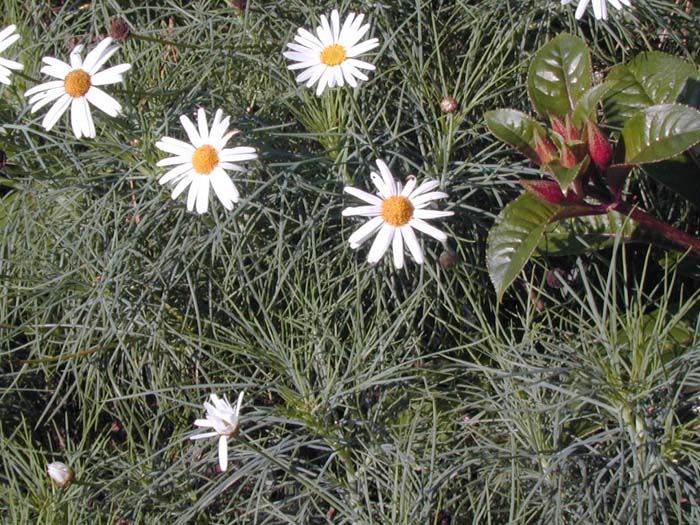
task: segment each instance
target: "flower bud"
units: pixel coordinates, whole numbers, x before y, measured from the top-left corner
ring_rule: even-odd
[[[580,135],[578,130],[572,121],[571,114],[567,114],[565,118],[564,131],[563,136],[566,142],[571,142],[580,140]]]
[[[74,481],[75,477],[73,469],[67,465],[61,462],[54,462],[47,465],[47,471],[52,480],[58,484],[62,488],[66,488]]]
[[[557,159],[557,151],[553,143],[549,139],[542,137],[538,134],[535,134],[535,148],[540,160],[544,164],[549,164]]]
[[[573,168],[577,164],[577,160],[576,156],[572,150],[572,149],[565,145],[563,145],[560,151],[560,165],[565,168]]]
[[[566,130],[564,122],[556,116],[550,114],[549,119],[550,117],[550,123],[553,130],[561,136],[565,138],[566,134]]]
[[[130,33],[130,28],[126,20],[119,18],[113,18],[110,22],[110,28],[109,35],[116,41],[125,41],[128,37]]]
[[[593,121],[587,119],[586,126],[589,153],[591,158],[601,171],[605,172],[612,162],[613,154],[613,149],[607,137]]]
[[[445,269],[453,268],[458,264],[459,260],[457,253],[451,249],[447,248],[440,254],[439,258],[439,262],[442,268]]]
[[[440,106],[442,112],[448,114],[454,113],[458,108],[458,102],[454,97],[448,96],[441,101]]]

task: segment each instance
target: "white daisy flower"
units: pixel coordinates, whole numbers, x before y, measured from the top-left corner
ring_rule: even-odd
[[[413,229],[418,230],[444,243],[447,239],[446,234],[424,221],[453,215],[452,211],[430,210],[426,208],[432,201],[448,197],[448,193],[433,191],[440,183],[434,180],[427,181],[417,187],[415,177],[410,177],[404,187],[394,179],[385,161],[376,160],[381,175],[371,172],[371,178],[378,191],[376,196],[353,187],[345,187],[344,191],[368,203],[368,205],[343,209],[342,215],[371,217],[372,218],[349,237],[350,248],[356,249],[370,237],[376,233],[376,237],[370,249],[367,261],[371,264],[377,263],[383,256],[391,244],[394,265],[398,270],[404,266],[404,245],[406,245],[414,260],[421,265],[424,261],[422,250]]]
[[[162,151],[176,155],[158,161],[157,166],[176,166],[164,174],[159,181],[161,185],[173,181],[175,185],[172,194],[172,199],[176,199],[189,186],[187,209],[191,212],[195,206],[198,213],[207,213],[210,184],[220,201],[227,210],[233,210],[233,204],[239,201],[239,193],[226,170],[245,172],[237,163],[258,158],[254,147],[243,147],[225,148],[228,141],[237,131],[228,132],[230,117],[224,117],[221,108],[216,111],[211,128],[208,127],[205,111],[201,107],[198,111],[197,129],[187,116],[181,116],[180,120],[189,138],[191,144],[169,137],[163,137],[155,146]]]
[[[212,432],[207,432],[191,436],[192,440],[219,436],[219,464],[222,471],[226,471],[228,463],[228,450],[227,439],[236,435],[240,428],[239,416],[242,401],[244,394],[242,390],[238,397],[235,407],[231,406],[226,397],[220,398],[215,394],[211,394],[210,399],[212,403],[204,402],[204,407],[206,411],[206,419],[196,419],[194,424],[199,427],[209,427],[215,430]]]
[[[630,0],[592,0],[594,15],[597,20],[604,19],[602,20],[607,20],[607,8],[606,1],[618,10],[622,10],[623,6],[631,6]],[[591,0],[580,0],[575,14],[575,19],[581,19],[587,7]],[[561,4],[564,5],[571,3],[572,0],[561,0]]]
[[[380,45],[378,39],[374,38],[359,42],[369,29],[369,24],[362,25],[364,14],[349,13],[341,28],[338,10],[333,10],[329,21],[325,15],[321,15],[321,25],[316,28],[316,35],[300,27],[295,38],[296,43],[288,43],[287,47],[293,50],[282,53],[285,57],[297,63],[288,66],[289,70],[305,69],[296,79],[299,83],[306,82],[306,87],[311,87],[318,82],[316,94],[320,96],[326,87],[343,86],[346,81],[353,88],[357,86],[357,79],[364,80],[369,79],[361,70],[374,70],[376,66],[355,58]]]
[[[44,57],[41,72],[58,79],[46,82],[30,89],[24,95],[30,97],[32,113],[55,101],[43,119],[42,126],[49,132],[70,105],[71,111],[71,126],[76,137],[94,138],[96,134],[89,104],[93,105],[111,117],[115,117],[121,112],[122,106],[113,98],[98,87],[123,81],[122,74],[131,68],[131,64],[122,64],[111,67],[103,71],[99,71],[109,59],[120,47],[111,45],[112,39],[106,38],[87,54],[84,61],[80,58],[84,45],[77,45],[70,54],[70,65],[53,57]]]
[[[22,70],[24,66],[17,62],[0,57],[0,83],[8,85],[11,83],[9,78],[12,70]],[[16,25],[11,25],[1,31],[0,32],[0,53],[1,53],[21,37],[19,34],[14,33],[16,29]]]

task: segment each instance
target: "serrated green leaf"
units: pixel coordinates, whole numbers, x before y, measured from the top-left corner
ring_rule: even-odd
[[[608,82],[604,82],[587,90],[581,97],[576,104],[572,117],[574,124],[580,129],[584,124],[586,119],[590,118],[594,115],[596,106],[604,97],[607,92],[611,88],[612,84]],[[594,117],[593,120],[598,121]]]
[[[539,133],[542,137],[546,134],[544,128],[532,118],[524,113],[511,109],[500,109],[487,112],[484,116],[487,126],[492,133],[502,141],[512,146],[532,160],[539,163],[539,159],[535,150],[530,144],[534,142],[534,134]]]
[[[560,210],[561,206],[549,204],[528,193],[524,193],[505,207],[498,216],[488,235],[486,261],[490,278],[496,290],[499,302],[506,290],[521,271],[533,253],[553,216]]]
[[[543,237],[537,247],[538,252],[552,256],[559,256],[576,255],[598,250],[613,244],[618,234],[627,237],[632,235],[637,226],[635,222],[616,212],[610,212],[602,215],[592,215],[564,220],[552,224],[546,229]]]
[[[581,38],[573,36],[567,33],[562,33],[539,49],[532,60],[528,71],[527,82],[529,95],[533,105],[537,112],[544,117],[553,114],[563,117],[574,109],[575,105],[584,93],[591,87],[591,61],[589,52],[585,43]]]
[[[640,164],[658,162],[679,155],[700,141],[700,112],[690,107],[677,104],[664,104],[650,107],[640,111],[628,121],[622,131],[625,148],[625,164]]]
[[[604,100],[606,119],[610,125],[622,127],[637,112],[648,107],[655,105],[675,102],[682,90],[687,79],[693,76],[698,76],[698,71],[695,66],[677,57],[660,52],[654,51],[640,54],[626,64],[615,66],[607,76],[606,83],[612,84]]]

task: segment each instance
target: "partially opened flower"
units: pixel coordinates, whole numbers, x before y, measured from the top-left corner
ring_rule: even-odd
[[[70,106],[72,130],[77,138],[85,137],[94,138],[96,134],[90,107],[90,103],[110,116],[115,117],[121,112],[122,106],[112,97],[98,87],[121,82],[123,78],[122,74],[131,68],[130,64],[120,64],[101,71],[100,70],[119,47],[111,46],[112,38],[106,38],[87,54],[83,62],[81,55],[84,46],[78,44],[70,54],[70,64],[52,57],[44,57],[41,72],[57,79],[43,83],[28,90],[24,95],[29,97],[32,113],[55,101],[44,117],[42,125],[48,132]]]
[[[240,392],[235,407],[231,406],[226,397],[220,398],[215,394],[211,394],[210,398],[211,402],[205,402],[206,419],[196,419],[194,424],[199,427],[206,427],[213,428],[213,431],[195,435],[190,437],[191,440],[212,437],[219,437],[219,464],[222,471],[226,471],[228,463],[228,448],[227,439],[234,436],[238,433],[240,426],[239,417],[244,391]]]
[[[356,58],[379,45],[377,38],[360,41],[370,28],[369,24],[362,25],[364,14],[349,13],[341,27],[338,10],[332,10],[330,20],[324,15],[321,16],[321,25],[316,28],[316,35],[300,27],[295,38],[296,43],[288,43],[287,47],[292,50],[283,53],[285,57],[297,63],[287,66],[291,70],[304,69],[296,78],[299,83],[304,82],[308,88],[317,83],[316,94],[320,96],[326,87],[343,86],[346,81],[351,87],[356,87],[359,80],[369,79],[361,70],[374,70],[376,66]]]
[[[187,209],[192,212],[196,204],[196,211],[201,214],[208,210],[209,191],[210,185],[220,201],[227,210],[233,209],[233,204],[239,201],[239,193],[226,170],[246,172],[238,163],[258,158],[254,147],[242,147],[226,148],[226,143],[237,131],[228,132],[230,117],[223,118],[223,113],[220,108],[216,112],[210,129],[209,129],[204,109],[198,109],[197,129],[187,116],[181,116],[180,121],[188,136],[190,144],[170,137],[164,137],[156,143],[156,147],[167,153],[175,155],[158,161],[157,166],[176,166],[164,174],[159,181],[161,185],[171,181],[175,186],[171,197],[175,199],[189,186]]]
[[[12,70],[23,70],[23,65],[14,61],[6,59],[0,56],[0,83],[8,85],[11,83],[9,78]],[[15,33],[16,27],[15,25],[11,25],[0,31],[0,53],[6,50],[12,44],[19,39],[20,35]]]
[[[601,20],[599,19],[607,20],[607,6],[606,1],[618,10],[622,10],[623,6],[631,6],[630,0],[592,0],[594,15],[596,19]],[[575,14],[575,19],[581,19],[587,7],[591,0],[580,0]],[[573,0],[561,0],[561,5],[569,4]]]
[[[425,260],[414,230],[418,230],[442,242],[446,241],[447,235],[426,222],[426,220],[452,216],[454,212],[426,209],[433,201],[449,197],[445,192],[434,191],[440,183],[432,179],[418,186],[415,177],[410,177],[405,186],[395,180],[384,161],[376,160],[380,173],[371,172],[372,181],[377,189],[377,196],[353,187],[345,187],[344,191],[364,201],[367,205],[346,208],[342,211],[343,216],[359,216],[370,217],[369,221],[362,226],[350,236],[349,242],[352,249],[356,249],[372,236],[377,234],[368,254],[368,263],[378,263],[391,244],[393,255],[394,267],[401,269],[404,264],[404,246],[407,246],[414,260],[421,265]]]

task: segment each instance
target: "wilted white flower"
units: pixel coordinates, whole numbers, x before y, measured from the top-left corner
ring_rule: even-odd
[[[240,391],[235,407],[231,406],[226,397],[220,398],[215,394],[211,394],[210,398],[211,402],[205,402],[204,407],[206,411],[206,419],[196,419],[194,423],[196,426],[213,428],[214,432],[207,432],[189,437],[193,440],[197,439],[213,437],[219,437],[219,464],[222,471],[226,471],[228,463],[228,450],[227,439],[234,436],[238,433],[240,426],[239,417],[244,391]]]
[[[159,179],[160,184],[175,182],[171,198],[175,199],[189,186],[187,209],[191,212],[195,206],[198,213],[202,214],[208,210],[209,191],[210,185],[222,204],[228,210],[233,209],[233,204],[239,201],[239,193],[226,170],[243,172],[247,171],[236,163],[257,159],[256,149],[252,147],[243,147],[225,148],[228,141],[237,131],[228,132],[230,116],[223,118],[223,113],[220,108],[215,113],[211,128],[209,128],[204,110],[198,109],[197,129],[187,116],[181,116],[180,120],[189,138],[191,144],[169,137],[164,137],[155,144],[158,149],[177,156],[165,158],[157,162],[157,167],[176,165]]]
[[[75,477],[73,469],[64,463],[60,462],[53,462],[47,465],[47,471],[52,480],[56,482],[61,488],[66,488],[74,481]]]
[[[12,70],[23,70],[23,65],[14,61],[6,59],[0,56],[0,83],[8,85],[11,83],[9,78]],[[21,37],[19,34],[14,33],[16,29],[16,25],[11,25],[0,31],[0,54]]]
[[[384,161],[376,160],[380,173],[371,172],[371,178],[378,191],[377,196],[353,187],[345,187],[344,191],[368,203],[368,205],[343,209],[342,216],[363,216],[372,218],[350,236],[349,242],[352,249],[356,249],[376,232],[376,237],[370,249],[367,260],[371,264],[377,263],[383,256],[391,244],[392,247],[394,266],[400,269],[404,264],[404,245],[406,245],[414,260],[421,265],[424,261],[422,250],[415,234],[414,228],[442,242],[447,240],[446,234],[424,221],[453,215],[453,211],[444,211],[425,209],[435,200],[449,197],[445,192],[433,191],[440,183],[433,180],[427,181],[416,188],[416,177],[411,177],[403,188],[401,183],[396,181]]]
[[[71,126],[76,137],[94,138],[96,134],[93,120],[90,109],[90,103],[113,118],[121,112],[122,107],[115,99],[98,87],[123,81],[122,74],[131,68],[130,64],[122,64],[111,67],[103,71],[99,71],[119,48],[118,46],[111,46],[112,38],[106,38],[88,53],[83,62],[81,55],[84,45],[77,45],[70,54],[70,65],[53,57],[45,57],[41,60],[46,64],[40,71],[58,79],[43,83],[28,90],[24,95],[30,97],[31,109],[32,113],[55,101],[43,119],[42,125],[47,131],[51,129],[70,106],[71,110]]]
[[[311,87],[318,82],[316,94],[320,96],[326,87],[343,86],[346,81],[352,88],[357,86],[357,80],[365,80],[369,79],[361,70],[375,70],[374,65],[356,58],[379,45],[378,39],[374,38],[359,42],[369,29],[369,24],[362,25],[364,14],[349,13],[341,28],[339,13],[335,9],[331,12],[330,23],[325,15],[321,15],[321,25],[317,27],[315,35],[303,28],[299,28],[295,39],[296,43],[288,43],[287,47],[292,50],[283,53],[285,57],[297,63],[287,66],[291,70],[301,69],[305,70],[295,79],[300,83],[305,82],[307,87]]]
[[[624,6],[631,6],[630,0],[596,0],[592,0],[594,15],[596,19],[601,20],[599,19],[607,20],[607,6],[606,1],[610,3],[614,7],[620,11]],[[579,0],[579,3],[575,13],[575,19],[581,19],[587,7],[591,0]],[[564,5],[571,3],[572,0],[561,0],[561,4]]]

